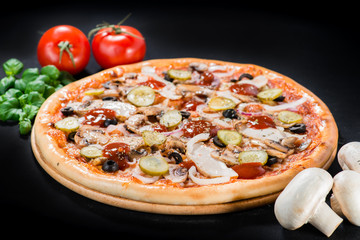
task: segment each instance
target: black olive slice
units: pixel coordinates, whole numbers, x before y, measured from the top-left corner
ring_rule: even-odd
[[[297,134],[305,133],[306,131],[306,125],[302,123],[300,124],[296,124],[290,127],[289,128],[290,131],[294,133],[299,133]]]
[[[183,161],[182,156],[177,152],[176,151],[172,152],[168,157],[171,159],[172,158],[174,158],[174,159],[176,163],[177,164],[181,163]]]
[[[228,110],[224,110],[222,114],[225,118],[236,119],[238,118],[237,112],[233,109],[226,109]]]
[[[74,113],[74,109],[72,107],[68,106],[66,107],[65,107],[60,110],[63,115],[65,116],[69,116],[73,114]]]
[[[110,125],[117,125],[117,120],[115,119],[106,119],[104,123],[104,127],[108,127]]]
[[[249,78],[247,79],[252,80],[254,78],[251,74],[245,73],[244,73],[240,75],[238,79],[238,81],[242,80],[244,78]]]
[[[118,170],[119,170],[119,166],[118,165],[115,161],[111,160],[106,160],[103,165],[102,168],[103,171],[108,172],[114,172]]]
[[[217,137],[219,136],[215,136],[213,139],[214,144],[219,147],[223,148],[227,146]]]
[[[111,96],[106,96],[108,97],[103,97],[102,100],[105,101],[115,101],[119,100],[115,97]]]

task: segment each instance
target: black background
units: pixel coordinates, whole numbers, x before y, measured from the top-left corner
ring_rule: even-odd
[[[320,97],[332,111],[339,128],[339,147],[348,142],[360,140],[360,126],[358,119],[360,115],[358,88],[359,43],[356,6],[341,2],[323,5],[314,2],[290,1],[286,4],[236,1],[172,1],[134,2],[109,1],[105,1],[61,2],[9,2],[0,9],[0,64],[13,57],[22,61],[26,67],[41,67],[37,61],[36,48],[42,33],[53,26],[63,24],[73,25],[87,34],[95,25],[104,21],[116,24],[129,13],[133,15],[124,23],[138,29],[146,38],[147,50],[145,60],[161,58],[195,57],[261,65],[291,77]],[[38,164],[32,153],[29,136],[19,136],[17,124],[0,122],[1,171],[0,176],[0,216],[3,221],[0,227],[2,234],[10,233],[16,236],[38,236],[49,237],[74,236],[89,237],[96,236],[123,238],[178,239],[182,238],[197,239],[328,239],[309,224],[298,230],[292,231],[283,229],[275,218],[272,204],[246,211],[216,215],[194,216],[175,216],[144,213],[112,207],[86,198],[65,188],[50,177]],[[360,239],[360,229],[345,220],[329,239]],[[76,76],[77,79],[102,70],[92,57],[85,71]],[[333,175],[341,170],[336,159],[328,171]],[[0,78],[5,75],[1,71]]]

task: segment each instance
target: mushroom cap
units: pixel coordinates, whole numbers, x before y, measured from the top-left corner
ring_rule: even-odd
[[[274,210],[276,218],[283,227],[290,230],[294,230],[305,224],[314,214],[317,208],[324,202],[327,195],[331,189],[333,184],[332,176],[325,170],[320,168],[308,168],[297,174],[290,182],[278,197],[275,203]]]
[[[338,153],[338,160],[339,164],[343,170],[353,170],[359,172],[360,172],[360,142],[349,142],[341,147]]]
[[[351,223],[355,225],[360,226],[360,173],[350,170],[345,170],[335,175],[334,180],[333,193],[338,202],[343,213]]]

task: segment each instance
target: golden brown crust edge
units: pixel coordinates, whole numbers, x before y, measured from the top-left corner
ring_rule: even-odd
[[[240,66],[250,64],[239,64],[214,60],[208,60],[192,58],[186,58],[184,59],[166,59],[152,60],[135,64],[111,68],[85,78],[76,82],[70,84],[47,99],[41,108],[36,118],[33,131],[35,131],[35,142],[45,161],[65,177],[84,186],[94,190],[115,196],[141,201],[154,203],[190,205],[213,204],[229,202],[261,196],[281,191],[296,174],[306,168],[311,167],[318,167],[329,166],[328,161],[337,144],[337,128],[334,120],[326,105],[310,91],[289,78],[279,74],[289,83],[298,89],[300,89],[313,98],[323,111],[322,116],[323,120],[327,127],[323,131],[320,145],[303,161],[298,161],[294,164],[286,171],[278,175],[254,180],[243,180],[228,184],[224,184],[204,186],[188,188],[182,188],[148,185],[131,182],[125,182],[105,174],[96,174],[75,159],[68,158],[47,133],[51,128],[47,123],[47,117],[56,111],[54,106],[59,106],[61,98],[65,97],[68,92],[73,90],[82,88],[84,84],[88,86],[98,82],[105,82],[109,78],[119,76],[124,72],[133,71],[140,68],[145,65],[164,66],[171,64],[177,66],[182,66],[194,61],[210,63],[235,65]],[[265,68],[254,65],[252,65],[267,72],[276,73]]]

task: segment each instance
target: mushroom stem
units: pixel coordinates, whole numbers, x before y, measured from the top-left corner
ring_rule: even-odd
[[[342,211],[339,203],[336,198],[334,194],[332,194],[330,198],[330,203],[331,207],[336,214],[343,218],[344,217],[345,217]]]
[[[311,224],[323,233],[328,237],[332,235],[336,228],[340,225],[343,220],[343,219],[338,216],[325,202],[321,202],[314,214],[309,220],[310,225]]]

